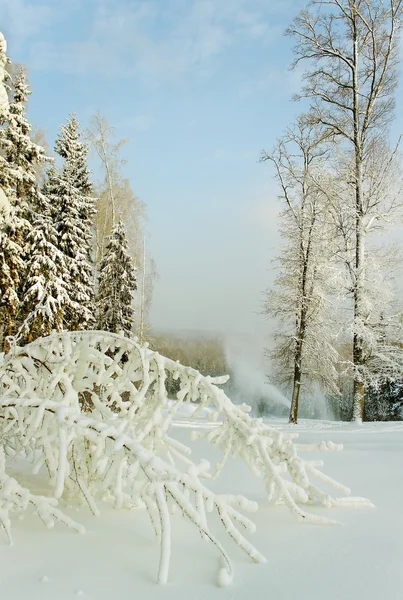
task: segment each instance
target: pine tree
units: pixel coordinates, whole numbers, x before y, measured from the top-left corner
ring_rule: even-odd
[[[133,305],[134,293],[137,288],[135,269],[127,250],[128,246],[125,228],[121,219],[111,233],[100,268],[100,275],[98,299],[99,321],[99,329],[115,333],[123,332],[129,338],[133,332],[134,310]]]
[[[25,268],[25,264],[23,258],[23,250],[21,242],[21,221],[15,213],[14,207],[10,207],[9,212],[2,219],[0,230],[0,338],[2,350],[8,351],[8,347],[5,337],[13,334],[16,326],[16,319],[19,306],[19,291],[21,276]]]
[[[64,314],[69,300],[66,288],[68,279],[64,256],[57,248],[57,234],[50,216],[49,207],[43,214],[39,214],[27,238],[27,254],[29,258],[27,264],[27,275],[23,291],[22,312],[23,318],[27,319],[28,343],[38,337],[49,335],[53,330],[62,331]]]
[[[4,116],[8,113],[9,107],[7,91],[7,87],[5,81],[7,77],[6,67],[8,60],[8,58],[6,54],[7,50],[7,44],[3,34],[0,31],[0,123],[2,123]]]
[[[1,195],[0,220],[0,343],[0,348],[4,350],[4,337],[12,332],[14,316],[18,307],[18,298],[17,289],[19,281],[19,273],[23,263],[21,257],[22,249],[14,239],[18,226],[15,216],[8,199],[0,186]],[[9,115],[8,91],[6,66],[8,62],[6,51],[7,46],[3,35],[0,31],[0,125],[4,125]],[[5,164],[4,159],[0,154],[0,178],[4,170]],[[0,129],[0,137],[4,130]]]
[[[13,88],[12,101],[10,102],[8,118],[6,127],[0,131],[0,143],[2,151],[0,174],[0,184],[10,201],[15,207],[16,213],[23,221],[24,230],[22,234],[25,238],[30,228],[30,224],[34,219],[33,211],[37,210],[40,203],[40,192],[36,176],[38,164],[44,163],[50,160],[46,155],[43,147],[32,141],[30,136],[32,128],[27,119],[26,115],[28,99],[31,93],[24,68],[19,67],[16,71],[13,81]]]
[[[89,171],[87,167],[87,158],[88,150],[86,145],[82,140],[82,135],[79,131],[80,124],[73,114],[68,120],[66,125],[61,126],[61,130],[54,149],[63,159],[62,170],[50,169],[45,190],[52,204],[52,217],[54,221],[57,233],[57,246],[64,256],[67,269],[67,291],[69,298],[69,308],[65,317],[66,327],[71,330],[85,329],[94,324],[94,313],[93,264],[91,253],[93,239],[92,226],[95,202]]]
[[[18,67],[12,82],[12,99],[9,105],[5,127],[0,130],[0,184],[8,199],[7,214],[3,215],[1,230],[1,276],[0,291],[1,323],[3,336],[14,334],[20,322],[20,313],[19,309],[26,272],[26,261],[25,246],[36,212],[44,202],[36,178],[36,166],[48,160],[42,147],[32,141],[30,137],[31,127],[26,117],[27,104],[30,93],[25,71]]]

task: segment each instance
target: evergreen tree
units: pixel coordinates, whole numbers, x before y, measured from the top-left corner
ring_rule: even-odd
[[[367,400],[365,406],[365,411],[364,416],[366,421],[382,421],[403,420],[403,378],[396,380],[388,378],[384,378],[375,385],[368,386],[367,391]]]
[[[100,276],[98,298],[99,322],[99,329],[116,333],[123,331],[126,336],[130,337],[133,331],[134,311],[133,305],[134,299],[134,293],[137,288],[135,269],[131,258],[128,253],[128,246],[125,228],[121,219],[111,233],[100,268]]]
[[[46,155],[43,147],[33,142],[30,136],[32,128],[26,117],[27,103],[31,93],[24,69],[19,67],[13,79],[13,97],[10,103],[7,125],[0,133],[1,148],[3,156],[0,172],[0,182],[11,203],[15,206],[17,215],[26,220],[26,226],[29,231],[29,221],[33,221],[32,211],[37,209],[40,196],[40,191],[37,182],[36,171],[38,164],[51,160]]]
[[[24,251],[27,236],[31,228],[30,222],[33,217],[33,209],[37,208],[41,195],[37,184],[35,170],[36,165],[47,160],[43,148],[30,140],[31,127],[26,119],[26,107],[30,91],[26,79],[25,71],[21,68],[16,71],[13,83],[13,93],[4,125],[0,132],[0,185],[5,193],[8,201],[1,218],[0,274],[0,335],[3,339],[3,348],[7,349],[4,343],[5,336],[13,334],[17,328],[21,293],[26,270]]]
[[[7,78],[6,66],[8,61],[8,58],[6,54],[7,48],[7,44],[3,34],[0,31],[0,123],[2,123],[4,116],[8,113],[9,107],[7,91],[7,86],[5,82]]]
[[[4,215],[0,216],[1,221],[0,234],[0,336],[1,348],[6,351],[9,350],[6,341],[6,336],[12,335],[15,329],[16,323],[16,318],[19,306],[19,291],[21,275],[24,271],[25,267],[23,256],[23,250],[21,242],[21,221],[15,213],[14,207],[10,207],[10,210]]]
[[[52,217],[55,224],[57,235],[57,246],[64,256],[67,272],[67,291],[69,298],[69,306],[65,316],[66,328],[72,330],[90,328],[94,321],[94,314],[93,263],[91,255],[91,251],[93,240],[92,223],[95,210],[95,201],[87,163],[88,147],[82,140],[82,135],[79,130],[80,124],[73,114],[68,120],[67,124],[62,126],[55,147],[56,152],[63,158],[63,164],[60,172],[54,168],[50,170],[45,190],[51,202],[52,208]]]
[[[63,274],[63,258],[54,245],[56,241],[55,234],[49,215],[47,198],[40,191],[37,179],[38,167],[48,161],[44,148],[31,139],[31,127],[26,116],[27,104],[30,92],[24,69],[20,67],[14,71],[11,84],[8,88],[11,98],[7,112],[3,118],[4,127],[0,131],[0,184],[8,200],[0,218],[0,332],[4,349],[8,350],[5,337],[16,333],[22,321],[27,318],[28,339],[50,332],[53,327],[61,329],[63,309],[66,299],[63,282],[60,278]]]
[[[27,276],[23,291],[22,312],[23,318],[27,319],[28,343],[38,337],[49,335],[54,328],[62,332],[64,314],[69,300],[66,288],[68,279],[64,256],[57,248],[57,234],[50,216],[50,209],[38,215],[27,238],[27,254],[29,258],[27,264]]]

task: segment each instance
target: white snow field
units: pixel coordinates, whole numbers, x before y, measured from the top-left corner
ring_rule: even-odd
[[[156,584],[159,548],[145,510],[115,510],[107,505],[101,506],[101,517],[94,517],[86,506],[66,508],[66,513],[86,526],[86,534],[80,535],[58,523],[53,530],[47,530],[35,514],[26,514],[24,520],[13,522],[14,545],[10,547],[4,534],[0,539],[0,600],[65,600],[79,596],[94,600],[158,599],[177,600],[240,600],[273,598],[279,600],[403,600],[403,423],[371,423],[361,425],[320,421],[304,421],[291,429],[299,432],[301,442],[315,443],[327,439],[344,444],[343,452],[323,454],[326,473],[351,487],[353,495],[368,497],[376,508],[327,508],[315,506],[315,512],[342,521],[342,526],[325,526],[297,523],[287,507],[268,505],[264,487],[239,460],[229,460],[220,479],[209,483],[216,491],[242,494],[259,502],[260,508],[252,517],[257,526],[257,532],[249,538],[268,559],[267,564],[256,565],[235,545],[225,540],[235,567],[235,580],[228,588],[217,588],[217,557],[189,524],[178,516],[173,518],[172,559],[168,585]],[[189,442],[190,428],[213,428],[203,417],[196,424],[190,422],[186,409],[172,428],[176,438],[185,443]],[[218,450],[204,441],[192,442],[193,453],[214,463],[219,457]],[[21,483],[29,483],[32,491],[41,492],[41,479],[28,474],[21,476],[19,464],[12,465]],[[226,536],[217,522],[212,524],[212,530],[220,540]],[[289,425],[277,420],[267,422],[274,427],[289,429]]]

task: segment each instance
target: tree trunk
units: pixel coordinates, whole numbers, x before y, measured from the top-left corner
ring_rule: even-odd
[[[362,182],[359,182],[357,189],[357,204],[356,208],[357,212],[356,221],[356,248],[355,267],[356,277],[354,295],[354,327],[355,329],[353,339],[353,366],[354,370],[353,377],[353,395],[354,399],[353,406],[353,420],[361,422],[364,415],[365,387],[362,378],[362,368],[365,362],[364,351],[364,341],[361,334],[357,332],[357,325],[362,331],[362,323],[365,319],[363,304],[362,299],[365,281],[364,280],[365,274],[364,263],[365,259],[364,252],[364,243],[363,220],[359,210],[359,201],[361,198]],[[361,173],[361,167],[358,170],[358,177]]]
[[[364,409],[365,391],[364,382],[354,379],[354,383],[353,412],[353,420],[357,421],[357,422],[361,423],[363,419]]]
[[[293,389],[290,409],[289,422],[297,425],[300,389],[301,385],[302,369],[302,353],[305,330],[305,314],[302,314],[301,322],[294,362],[294,368]]]
[[[290,409],[289,422],[297,425],[298,414],[299,398],[301,383],[301,369],[299,365],[296,365],[295,370],[292,396]]]
[[[353,306],[354,314],[353,359],[354,372],[353,377],[353,419],[360,422],[363,418],[365,389],[362,380],[361,368],[364,362],[363,351],[363,342],[362,335],[357,332],[357,323],[362,330],[363,310],[362,298],[364,290],[364,267],[365,263],[364,248],[363,213],[363,163],[362,146],[360,134],[360,119],[359,96],[358,69],[359,58],[357,24],[358,15],[354,13],[353,42],[353,100],[354,134],[355,172],[355,280]]]

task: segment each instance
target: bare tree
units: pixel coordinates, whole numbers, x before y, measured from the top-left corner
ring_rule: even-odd
[[[140,303],[137,322],[137,330],[140,344],[141,343],[150,336],[150,330],[148,317],[151,306],[154,285],[155,281],[158,277],[155,260],[146,254],[146,240],[143,236],[143,252],[140,263],[141,273],[141,292]]]
[[[366,284],[366,254],[365,245],[368,223],[373,220],[380,222],[384,215],[378,204],[371,201],[369,181],[367,177],[370,172],[368,166],[373,150],[386,135],[388,126],[393,117],[395,104],[394,95],[397,83],[398,39],[403,9],[403,0],[322,0],[311,2],[307,9],[300,13],[286,32],[296,40],[294,66],[307,61],[309,65],[303,76],[304,83],[301,96],[311,99],[312,122],[322,126],[342,145],[350,162],[348,182],[353,220],[352,245],[349,249],[354,258],[349,264],[353,310],[353,333],[352,354],[354,389],[354,419],[362,420],[364,407],[365,385],[362,369],[365,362],[365,349],[364,332],[367,320],[365,294]]]
[[[319,383],[325,391],[336,391],[336,369],[337,353],[333,348],[328,296],[331,252],[331,241],[326,220],[326,196],[321,190],[322,169],[327,156],[327,133],[325,129],[311,124],[307,116],[301,116],[278,143],[272,154],[262,153],[262,160],[272,161],[281,189],[281,199],[285,205],[281,217],[281,233],[286,242],[280,260],[280,273],[273,289],[269,291],[264,307],[264,313],[277,318],[281,324],[281,330],[276,336],[275,350],[269,353],[274,360],[278,372],[277,383],[291,385],[292,392],[289,422],[297,423],[300,392],[303,382],[308,384]]]
[[[125,161],[121,158],[120,153],[122,146],[126,143],[126,139],[121,139],[114,143],[115,130],[109,124],[107,120],[98,110],[92,119],[90,128],[87,133],[92,148],[96,153],[101,163],[104,177],[99,195],[99,199],[97,208],[96,229],[97,257],[98,261],[102,258],[106,238],[110,233],[114,226],[116,221],[116,191],[122,179],[120,169]]]

